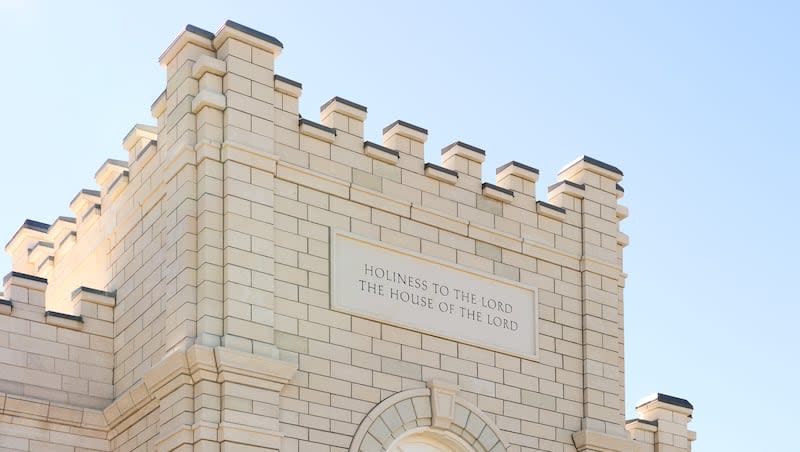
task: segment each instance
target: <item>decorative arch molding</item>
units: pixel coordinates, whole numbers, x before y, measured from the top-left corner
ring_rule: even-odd
[[[387,451],[399,439],[412,434],[423,434],[427,432],[436,435],[446,435],[457,438],[477,452],[504,452],[510,447],[499,429],[486,414],[468,401],[458,396],[458,386],[435,379],[428,382],[428,387],[408,390],[397,393],[381,402],[370,411],[360,424],[353,438],[349,452],[364,452]]]
[[[392,442],[387,452],[430,451],[473,452],[476,450],[463,439],[457,436],[449,430],[433,429],[425,427],[409,430]]]

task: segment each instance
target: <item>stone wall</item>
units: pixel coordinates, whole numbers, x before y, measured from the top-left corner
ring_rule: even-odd
[[[660,395],[640,408],[641,419],[625,424],[624,413],[623,287],[622,252],[628,237],[618,227],[628,210],[620,204],[622,171],[585,155],[565,166],[547,192],[547,201],[535,199],[539,170],[514,160],[496,170],[494,182],[483,182],[484,150],[459,141],[444,148],[439,163],[424,162],[426,129],[400,120],[385,127],[379,144],[364,139],[367,107],[336,96],[320,108],[320,123],[299,116],[302,85],[275,73],[274,65],[283,45],[273,37],[229,21],[215,34],[189,25],[159,58],[167,73],[167,87],[151,107],[157,126],[136,125],[123,141],[129,161],[108,160],[96,174],[99,191],[82,190],[70,205],[76,218],[59,217],[52,225],[27,220],[6,247],[14,262],[0,306],[0,391],[0,448],[35,451],[48,441],[70,450],[380,450],[411,434],[434,434],[465,450],[689,450],[693,433],[685,429],[692,410],[687,401]],[[331,231],[340,231],[538,289],[538,355],[522,357],[395,325],[392,319],[368,319],[331,309]]]

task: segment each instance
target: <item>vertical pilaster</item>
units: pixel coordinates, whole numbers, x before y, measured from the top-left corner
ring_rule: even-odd
[[[227,102],[222,115],[222,142],[220,159],[222,167],[222,329],[221,347],[215,349],[219,387],[220,414],[218,440],[222,451],[256,447],[268,450],[279,450],[282,436],[279,432],[278,400],[280,391],[295,371],[296,366],[281,361],[274,339],[274,180],[277,159],[274,146],[275,96],[274,60],[279,54],[283,46],[277,39],[229,20],[218,32],[214,41],[218,59],[226,65],[226,71],[222,79],[222,92]]]
[[[273,200],[275,164],[273,135],[274,131],[274,59],[280,52],[282,45],[277,39],[228,20],[219,31],[214,41],[218,59],[226,64],[226,72],[222,81],[222,91],[226,100],[222,121],[223,141],[221,149],[223,209],[223,250],[222,269],[223,301],[223,330],[222,343],[224,347],[264,356],[279,357],[274,344],[274,242],[274,225]]]
[[[149,391],[159,403],[158,424],[158,438],[156,442],[156,450],[160,452],[172,451],[189,452],[194,450],[194,383],[188,365],[185,352],[177,349],[168,354],[142,378]]]
[[[216,348],[215,355],[220,385],[221,417],[218,429],[218,437],[222,451],[232,451],[257,449],[278,452],[281,448],[283,435],[279,430],[279,403],[280,393],[286,384],[295,374],[297,366],[284,362],[224,348]]]
[[[198,252],[197,273],[197,343],[212,347],[220,345],[223,332],[223,290],[222,286],[223,244],[223,193],[222,182],[223,168],[221,160],[221,145],[223,138],[223,113],[227,102],[222,92],[222,78],[225,74],[226,68],[225,62],[209,56],[203,56],[194,63],[192,77],[198,81],[198,94],[193,101],[192,110],[197,116],[197,143],[195,147],[197,158],[197,248]]]
[[[551,188],[551,195],[580,205],[582,244],[581,266],[583,343],[583,430],[618,437],[625,437],[623,409],[620,405],[623,396],[624,386],[621,382],[622,374],[621,364],[622,348],[620,321],[619,279],[621,272],[617,258],[617,238],[619,227],[616,215],[616,183],[622,179],[622,173],[619,169],[588,157],[582,157],[569,165],[559,173],[559,179],[565,183]]]
[[[159,117],[159,170],[153,175],[161,180],[162,200],[148,207],[161,210],[167,217],[166,233],[152,239],[161,241],[164,266],[163,271],[165,284],[164,303],[164,358],[157,366],[168,366],[171,360],[185,360],[184,353],[195,341],[197,335],[198,233],[197,224],[198,210],[198,160],[196,148],[198,143],[198,114],[202,109],[197,106],[201,104],[200,81],[195,76],[195,67],[198,61],[214,56],[211,33],[193,26],[187,26],[160,58],[160,62],[167,70],[167,88],[164,95],[164,111]],[[157,395],[160,407],[158,450],[192,450],[194,446],[195,406],[194,386],[191,377],[184,372],[179,375],[171,375],[159,387]]]
[[[221,419],[220,407],[220,385],[217,381],[212,347],[220,346],[223,333],[223,285],[222,276],[223,254],[223,201],[221,149],[223,138],[223,113],[227,102],[222,92],[222,79],[226,71],[225,61],[203,55],[194,64],[191,77],[198,81],[198,94],[193,101],[192,110],[196,115],[197,129],[197,143],[195,147],[197,159],[197,330],[196,343],[206,347],[192,347],[187,355],[194,382],[194,450],[217,452],[220,447],[217,435],[217,427]]]
[[[167,68],[166,117],[159,133],[160,174],[163,188],[163,198],[159,206],[168,218],[165,236],[160,237],[163,245],[166,287],[165,304],[164,350],[185,349],[193,342],[196,335],[197,265],[197,175],[195,146],[197,142],[197,116],[193,109],[195,99],[198,95],[198,80],[192,77],[195,64],[200,58],[213,56],[212,33],[188,25],[161,57],[160,63]]]
[[[187,351],[187,366],[192,378],[193,388],[194,423],[192,427],[194,446],[194,451],[211,452],[218,452],[220,448],[218,430],[221,419],[221,408],[220,387],[213,349],[208,347],[200,346],[194,346]]]

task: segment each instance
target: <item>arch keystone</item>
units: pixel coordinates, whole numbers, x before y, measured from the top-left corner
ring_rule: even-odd
[[[455,411],[455,402],[456,394],[459,389],[458,385],[436,378],[428,381],[427,386],[430,390],[432,413],[432,427],[444,429],[448,429],[452,423]]]

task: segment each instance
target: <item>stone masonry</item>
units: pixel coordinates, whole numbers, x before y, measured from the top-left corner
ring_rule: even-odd
[[[682,399],[657,393],[638,404],[639,418],[625,422],[624,411],[623,249],[629,241],[618,225],[629,213],[620,203],[622,171],[585,155],[567,165],[548,188],[546,201],[535,199],[539,170],[515,160],[497,169],[494,182],[483,182],[485,151],[460,141],[443,148],[440,163],[424,162],[426,129],[400,120],[385,127],[379,144],[363,137],[368,108],[337,96],[322,106],[318,123],[297,113],[303,85],[275,73],[275,61],[284,46],[273,37],[228,20],[216,34],[188,25],[159,57],[167,75],[166,88],[151,106],[156,125],[136,125],[123,140],[128,160],[108,160],[95,174],[99,190],[83,189],[69,205],[74,217],[58,217],[51,225],[27,219],[5,247],[13,262],[0,297],[0,450],[48,451],[354,451],[403,450],[404,444],[425,444],[432,450],[497,451],[689,451],[696,435],[688,429],[693,405]],[[330,309],[330,237],[333,229],[538,288],[538,355],[529,359]]]

